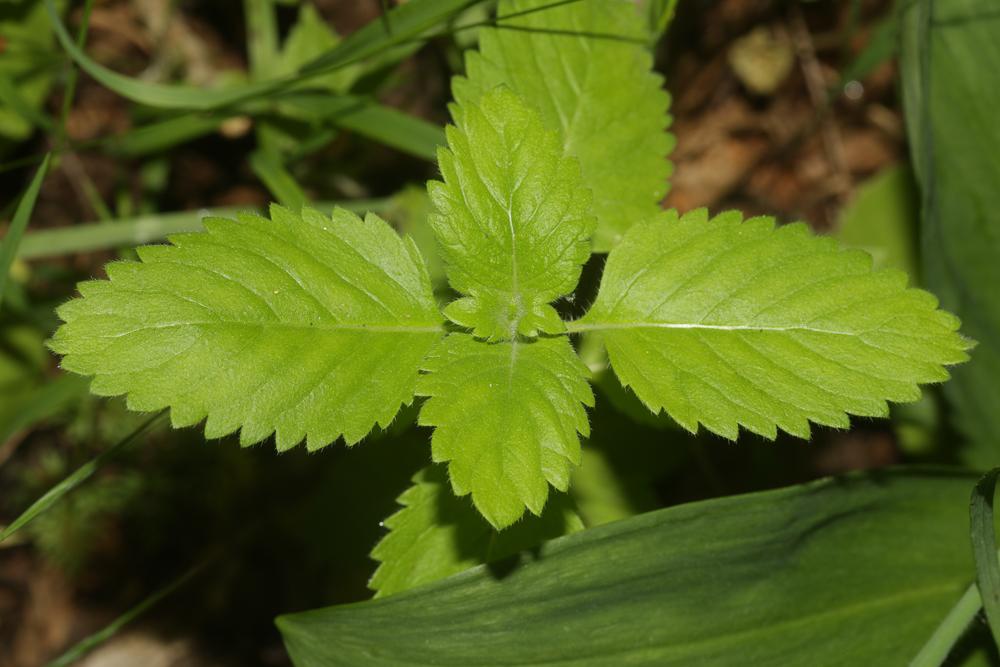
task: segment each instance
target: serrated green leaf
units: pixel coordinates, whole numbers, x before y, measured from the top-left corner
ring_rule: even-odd
[[[540,517],[529,517],[498,533],[486,522],[466,499],[457,497],[450,490],[444,468],[440,466],[431,466],[420,471],[413,479],[414,484],[399,497],[398,502],[403,507],[383,523],[389,531],[372,551],[372,557],[380,563],[369,584],[377,597],[389,595],[450,576],[478,565],[500,560],[537,545],[546,540],[583,530],[583,524],[567,494],[557,494],[549,501]]]
[[[506,85],[537,109],[547,127],[558,132],[564,152],[580,160],[584,185],[593,192],[593,209],[599,222],[593,240],[595,252],[607,252],[617,244],[625,230],[635,222],[654,214],[667,191],[672,164],[665,159],[673,147],[674,139],[667,131],[669,96],[662,88],[662,77],[652,72],[653,59],[648,49],[649,32],[633,1],[613,0],[573,2],[534,12],[552,0],[503,0],[498,8],[499,26],[480,30],[480,50],[467,55],[466,77],[453,80],[453,95],[461,105],[470,104],[499,85]]]
[[[539,516],[547,500],[549,483],[563,492],[568,488],[571,469],[581,461],[578,434],[589,435],[589,425],[584,405],[593,406],[593,395],[587,381],[588,372],[566,337],[542,338],[529,342],[515,340],[492,344],[476,340],[468,334],[450,334],[432,352],[425,362],[417,393],[429,397],[421,409],[419,424],[436,427],[431,441],[434,462],[448,462],[453,491],[460,496],[471,493],[476,507],[497,530],[510,525],[522,515],[526,507]]]
[[[617,666],[638,665],[813,667],[817,665],[906,665],[968,585],[973,573],[967,531],[968,490],[976,477],[962,472],[896,470],[824,480],[791,488],[687,504],[604,525],[547,543],[499,576],[485,567],[389,598],[283,616],[276,621],[296,667],[531,665]]]
[[[672,211],[635,226],[609,257],[595,305],[571,330],[600,330],[616,375],[656,413],[662,408],[687,429],[696,431],[699,423],[725,438],[736,439],[739,426],[772,439],[778,427],[801,438],[809,436],[809,421],[837,427],[848,427],[848,414],[874,417],[887,415],[887,401],[908,402],[920,398],[919,383],[941,382],[949,378],[944,366],[965,361],[970,343],[958,334],[959,319],[939,309],[934,295],[906,287],[906,275],[896,270],[871,271],[871,257],[862,251],[845,250],[833,239],[813,236],[802,223],[775,228],[773,218],[742,219],[738,212],[723,213],[710,220],[704,209],[679,217]]]
[[[127,394],[129,408],[146,412],[170,407],[174,426],[192,425],[206,418],[206,437],[219,437],[241,429],[240,441],[249,446],[275,433],[279,451],[306,439],[308,449],[321,448],[341,436],[352,445],[378,424],[387,426],[402,404],[411,403],[421,361],[441,334],[440,321],[422,259],[412,242],[398,236],[385,222],[370,213],[364,221],[346,210],[336,209],[331,217],[306,208],[300,216],[277,206],[271,209],[273,221],[251,214],[237,215],[239,222],[221,218],[205,219],[205,232],[173,236],[171,246],[144,246],[137,251],[142,262],[120,262],[107,265],[109,280],[80,283],[81,296],[58,310],[63,321],[49,345],[63,356],[64,369],[94,377],[92,392],[102,395]]]
[[[485,339],[513,339],[516,335],[535,336],[538,332],[559,333],[565,329],[550,302],[574,289],[583,264],[590,255],[590,236],[595,221],[589,214],[590,195],[580,181],[579,167],[574,159],[562,157],[557,136],[544,128],[538,117],[518,96],[506,89],[496,89],[473,103],[452,106],[456,126],[447,128],[448,149],[439,151],[439,165],[445,181],[428,183],[428,189],[435,211],[428,220],[437,235],[452,287],[467,296],[448,307],[446,316]]]

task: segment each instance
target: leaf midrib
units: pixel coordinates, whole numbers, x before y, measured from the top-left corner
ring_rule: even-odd
[[[857,337],[863,336],[865,332],[857,331],[843,331],[800,325],[778,326],[754,325],[720,325],[700,323],[672,322],[587,322],[578,320],[565,323],[569,333],[578,333],[594,331],[646,329],[663,329],[741,331],[793,332],[800,331]]]
[[[445,328],[440,324],[412,323],[393,323],[389,324],[379,323],[370,324],[358,323],[325,323],[311,324],[270,321],[206,320],[204,321],[191,321],[175,322],[141,326],[130,330],[112,335],[105,335],[100,338],[119,338],[141,331],[187,327],[215,326],[298,329],[304,330],[332,332],[351,331],[377,333],[445,333]]]

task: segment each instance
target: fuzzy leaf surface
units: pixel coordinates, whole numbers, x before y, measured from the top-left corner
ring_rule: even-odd
[[[451,286],[466,296],[447,307],[445,314],[456,323],[473,329],[476,336],[494,340],[564,331],[564,326],[550,302],[575,288],[582,266],[591,253],[589,240],[595,221],[589,214],[590,194],[581,182],[577,160],[563,157],[557,136],[544,128],[537,114],[508,89],[497,89],[473,103],[452,106],[456,126],[447,128],[448,148],[439,151],[439,165],[445,182],[429,182],[428,189],[435,211],[429,219],[439,241]]]
[[[397,499],[402,508],[383,523],[389,531],[372,551],[372,557],[380,563],[369,584],[378,598],[441,579],[484,563],[500,560],[535,546],[544,541],[582,530],[584,525],[567,494],[554,494],[539,517],[530,516],[498,533],[484,520],[466,498],[457,497],[451,492],[443,466],[431,466],[420,471],[413,479],[413,484]]]
[[[49,345],[63,356],[64,369],[93,377],[92,392],[102,395],[126,395],[130,409],[152,412],[169,406],[174,426],[190,426],[206,418],[205,436],[217,438],[241,429],[241,443],[253,444],[275,433],[278,449],[287,449],[306,439],[308,449],[323,447],[342,435],[348,444],[357,442],[377,424],[388,425],[402,404],[411,403],[421,362],[443,332],[422,258],[412,242],[397,235],[384,221],[371,214],[364,220],[340,208],[330,217],[306,208],[300,215],[272,206],[272,220],[246,213],[237,219],[206,218],[204,232],[171,236],[172,245],[140,247],[140,262],[115,262],[106,266],[109,279],[80,283],[81,296],[58,310],[63,321]]]
[[[557,132],[564,152],[579,159],[585,186],[593,191],[593,209],[599,222],[592,242],[597,253],[611,250],[631,224],[655,214],[667,191],[672,165],[666,158],[675,142],[668,132],[670,96],[662,89],[663,79],[653,72],[647,28],[634,3],[623,0],[584,1],[533,11],[553,3],[549,0],[504,0],[498,7],[498,17],[518,15],[502,21],[499,27],[480,29],[480,51],[467,54],[466,77],[453,80],[453,95],[460,104],[469,104],[500,85],[506,85],[537,109],[547,127]]]
[[[810,435],[809,421],[837,427],[848,427],[848,414],[875,417],[887,416],[887,401],[908,402],[920,398],[919,383],[942,382],[949,377],[944,366],[965,361],[970,343],[957,333],[958,318],[938,309],[935,296],[906,286],[906,275],[896,270],[872,271],[871,257],[862,251],[844,250],[834,239],[815,237],[802,223],[775,228],[772,218],[743,219],[733,211],[710,219],[703,209],[679,217],[672,211],[635,226],[609,257],[596,302],[583,319],[570,325],[574,331],[600,331],[616,374],[654,412],[664,409],[687,430],[696,431],[699,423],[719,435],[735,440],[740,426],[771,439],[779,428],[802,438]]]
[[[428,396],[419,416],[419,424],[436,427],[432,437],[432,455],[434,462],[447,462],[455,495],[471,494],[476,509],[498,530],[510,525],[523,514],[525,507],[540,516],[548,495],[548,483],[565,492],[572,468],[581,462],[579,435],[588,436],[590,427],[584,405],[592,406],[594,398],[587,380],[589,371],[577,357],[567,337],[541,338],[530,342],[510,341],[492,344],[476,340],[469,334],[449,334],[426,359],[417,394]]]

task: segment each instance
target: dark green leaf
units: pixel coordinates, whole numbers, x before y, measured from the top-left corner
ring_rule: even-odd
[[[553,663],[580,665],[816,665],[902,665],[911,658],[966,589],[971,571],[964,517],[967,491],[974,478],[969,475],[899,470],[818,482],[774,491],[695,503],[612,523],[547,543],[536,553],[498,571],[479,567],[440,582],[375,601],[284,616],[277,620],[294,663],[299,667],[389,665],[519,665]]]
[[[1000,646],[1000,563],[998,563],[996,539],[994,525],[994,494],[997,480],[1000,475],[1000,468],[995,468],[983,477],[976,486],[972,494],[970,506],[970,530],[977,575],[977,582],[984,610],[995,642]]]
[[[901,62],[907,125],[915,169],[923,198],[922,236],[924,284],[941,298],[942,307],[956,313],[963,320],[963,332],[980,343],[968,365],[955,369],[954,378],[944,389],[956,411],[956,425],[973,444],[965,454],[966,461],[983,470],[1000,463],[1000,328],[1000,172],[1000,132],[997,128],[997,111],[1000,107],[1000,18],[995,0],[923,0],[907,3],[903,11]]]

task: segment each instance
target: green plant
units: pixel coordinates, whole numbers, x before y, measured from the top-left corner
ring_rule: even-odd
[[[206,219],[205,232],[171,237],[172,245],[139,248],[140,261],[109,264],[108,280],[81,283],[81,296],[58,310],[64,322],[50,342],[68,370],[95,377],[91,390],[102,395],[125,395],[132,410],[169,409],[176,428],[205,421],[207,438],[238,432],[245,446],[274,435],[280,451],[304,441],[311,451],[341,438],[354,445],[376,426],[388,427],[401,405],[425,395],[419,423],[433,427],[432,458],[448,464],[451,483],[499,531],[529,511],[541,516],[551,485],[564,492],[580,456],[579,435],[588,435],[589,374],[565,334],[598,335],[619,378],[654,413],[663,410],[692,433],[703,426],[733,440],[741,428],[773,439],[779,429],[808,438],[811,422],[846,428],[849,415],[887,416],[887,401],[916,401],[919,384],[946,380],[944,366],[964,362],[969,343],[957,333],[958,321],[925,292],[907,287],[904,273],[872,270],[870,256],[810,235],[805,227],[727,213],[710,218],[705,211],[653,213],[666,170],[665,96],[657,90],[643,46],[623,41],[639,20],[627,3],[580,3],[531,15],[525,23],[533,27],[620,28],[616,38],[578,38],[563,52],[528,32],[489,30],[455,87],[454,121],[438,159],[444,181],[428,184],[435,213],[430,217],[451,286],[459,295],[439,315],[423,258],[413,242],[398,236],[380,217],[271,208],[271,218]],[[552,304],[573,291],[593,241],[601,249],[612,247],[595,303],[582,318],[565,322]],[[517,13],[533,3],[503,4],[500,12]],[[543,75],[560,62],[566,77]]]
[[[124,397],[133,411],[168,411],[175,428],[203,423],[206,438],[234,436],[246,447],[274,438],[278,450],[358,444],[371,434],[429,427],[432,464],[415,473],[372,556],[379,564],[369,584],[378,601],[281,617],[278,623],[296,665],[361,664],[573,661],[578,664],[806,660],[804,646],[856,663],[881,664],[912,655],[931,636],[915,665],[943,659],[981,603],[966,552],[954,549],[972,476],[956,472],[896,471],[638,514],[657,505],[642,496],[652,477],[640,447],[617,454],[581,444],[599,424],[595,406],[606,402],[621,414],[600,424],[626,442],[631,421],[671,438],[681,429],[737,440],[742,430],[772,441],[782,432],[809,439],[814,425],[848,429],[852,417],[887,417],[890,402],[916,402],[921,384],[945,382],[949,366],[966,362],[972,343],[930,293],[907,286],[907,275],[798,225],[729,212],[659,210],[671,170],[668,101],[647,47],[673,14],[673,2],[586,1],[502,0],[497,27],[483,27],[452,88],[451,127],[397,132],[386,143],[425,155],[436,142],[440,180],[394,199],[377,214],[311,209],[287,167],[332,117],[356,103],[352,86],[367,72],[354,55],[375,53],[360,40],[339,42],[306,5],[283,48],[265,38],[250,44],[253,81],[247,90],[171,91],[114,75],[62,42],[94,77],[149,104],[183,104],[206,112],[183,132],[213,127],[252,96],[282,91],[274,115],[261,119],[250,167],[280,202],[264,217],[249,213],[204,218],[202,231],[186,217],[168,245],[139,247],[138,260],[109,263],[106,279],[79,283],[80,296],[57,309],[63,323],[48,342],[67,371],[91,377],[94,394]],[[404,37],[426,28],[416,1],[387,14],[383,45],[406,49]],[[984,592],[996,587],[984,565],[996,545],[980,539],[976,559]],[[384,111],[373,111],[354,127],[376,137]],[[247,2],[249,22],[267,22],[270,4]],[[936,283],[961,293],[962,275],[939,274]],[[982,500],[976,507],[980,538],[992,520]],[[903,630],[874,640],[864,630],[893,624]],[[395,206],[409,209],[396,227],[386,222]],[[68,479],[70,489],[93,472],[97,462]],[[25,513],[29,520],[51,505],[59,493]],[[893,260],[915,262],[905,242]],[[969,307],[950,293],[953,309]]]

